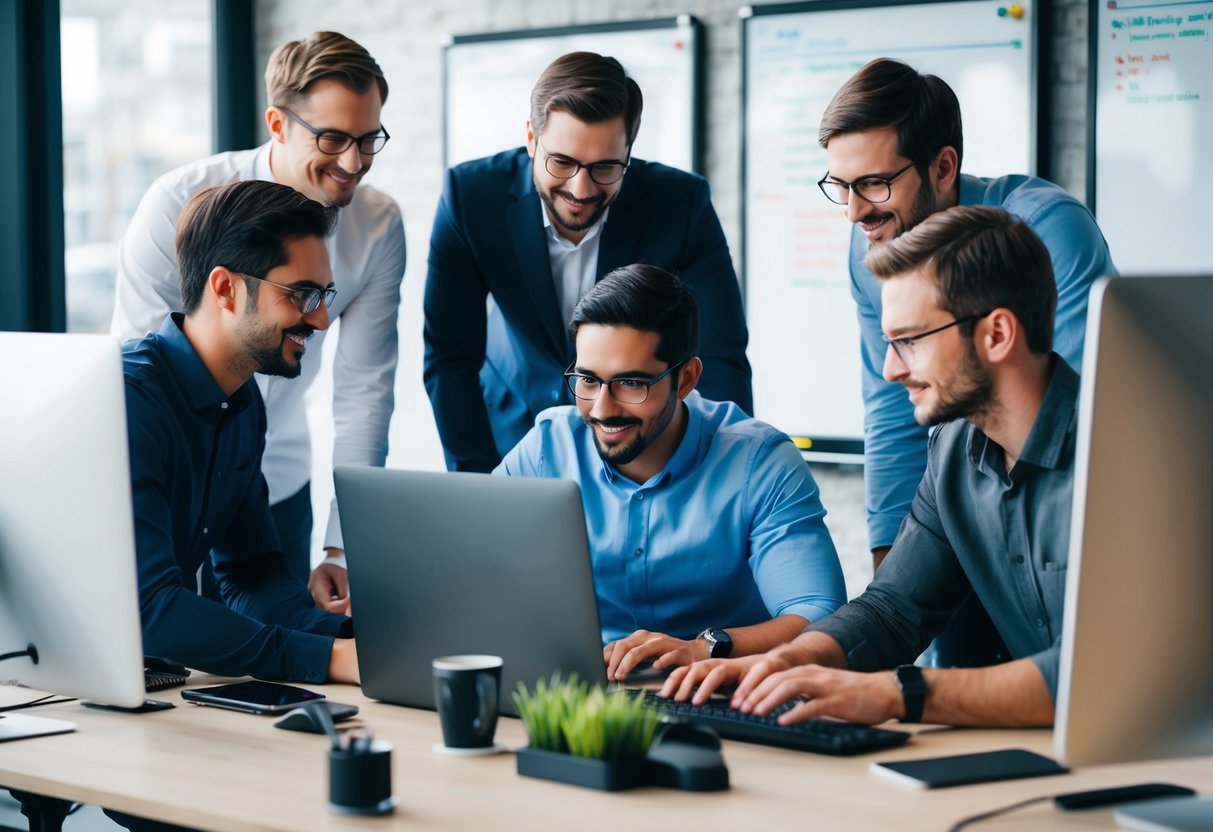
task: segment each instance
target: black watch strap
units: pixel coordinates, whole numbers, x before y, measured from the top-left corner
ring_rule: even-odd
[[[709,646],[709,657],[714,658],[727,658],[732,652],[734,644],[731,638],[727,632],[718,628],[707,628],[699,634],[698,638],[705,640]]]
[[[895,671],[898,683],[902,693],[905,713],[901,719],[902,723],[917,723],[921,722],[925,704],[927,688],[921,668],[911,664],[898,666]]]

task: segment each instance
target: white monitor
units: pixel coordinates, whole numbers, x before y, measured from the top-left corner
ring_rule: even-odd
[[[145,700],[122,361],[119,344],[105,335],[0,333],[0,579],[0,655],[35,647],[38,662],[25,655],[0,662],[0,680],[117,706],[136,707]],[[0,739],[9,739],[37,719],[31,716],[0,715]]]
[[[1213,753],[1213,373],[1213,277],[1122,277],[1098,282],[1091,293],[1080,399],[1068,577],[1055,734],[1056,755],[1075,766]]]

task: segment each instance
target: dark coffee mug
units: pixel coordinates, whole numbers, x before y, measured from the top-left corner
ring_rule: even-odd
[[[471,749],[492,747],[499,708],[499,692],[503,660],[500,656],[478,655],[456,655],[433,659],[434,697],[439,716],[445,745],[452,749]]]
[[[393,747],[389,742],[369,739],[364,742],[357,742],[349,747],[329,749],[329,804],[331,809],[341,813],[379,815],[391,812],[397,804],[392,792],[391,755]]]

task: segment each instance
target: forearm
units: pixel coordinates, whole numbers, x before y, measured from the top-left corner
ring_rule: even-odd
[[[733,642],[732,656],[743,656],[761,653],[788,642],[802,632],[808,621],[801,616],[793,614],[785,614],[759,624],[726,629]]]
[[[1000,665],[970,669],[924,670],[928,692],[924,707],[923,722],[964,726],[1025,727],[1049,727],[1054,722],[1054,704],[1045,681],[1035,663],[1025,658]]]
[[[839,643],[830,635],[817,631],[804,632],[788,643],[776,647],[770,651],[771,656],[785,662],[791,667],[815,664],[827,667],[844,669],[848,667],[845,653]]]

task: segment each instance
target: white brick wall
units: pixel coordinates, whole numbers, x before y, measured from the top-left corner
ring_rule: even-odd
[[[441,65],[443,40],[449,35],[673,16],[689,11],[703,22],[706,42],[706,174],[712,186],[714,203],[735,257],[739,254],[740,52],[739,3],[707,0],[685,3],[666,0],[617,0],[611,4],[584,0],[364,0],[358,3],[315,0],[261,0],[257,6],[257,40],[261,67],[276,44],[323,28],[339,31],[363,44],[384,68],[391,88],[382,121],[394,137],[366,180],[395,196],[404,211],[409,253],[401,316],[401,360],[397,385],[397,415],[393,422],[390,465],[418,468],[442,468],[441,452],[421,381],[421,301],[430,226],[441,188]],[[1054,7],[1054,59],[1051,73],[1054,179],[1081,198],[1085,187],[1086,132],[1087,8],[1085,0],[1056,0]],[[829,516],[828,521],[842,558],[850,596],[859,592],[872,576],[863,508],[862,473],[856,469],[815,468]],[[310,413],[317,436],[317,470],[327,466],[324,450],[327,426],[326,385],[318,383]],[[319,527],[323,527],[329,493],[319,477],[312,483]],[[526,113],[518,113],[518,137],[521,145]]]

